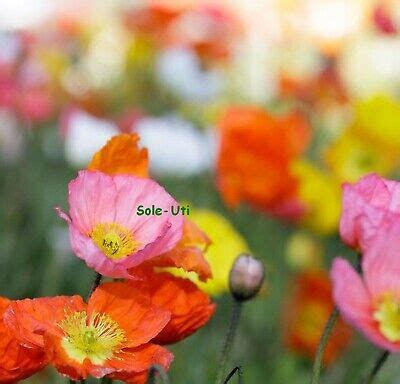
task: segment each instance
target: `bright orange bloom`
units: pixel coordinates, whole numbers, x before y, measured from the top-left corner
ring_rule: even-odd
[[[97,170],[110,175],[121,174],[129,174],[141,177],[148,177],[149,173],[148,156],[147,148],[138,148],[139,136],[136,134],[121,134],[114,137],[100,150],[95,154],[88,168],[90,170]],[[210,241],[206,235],[195,224],[186,218],[184,222],[182,238],[172,250],[145,263],[147,267],[173,267],[182,268],[189,272],[194,272],[198,274],[200,279],[204,281],[211,277],[211,269],[204,256]]]
[[[204,254],[211,242],[204,232],[200,230],[196,224],[186,218],[184,221],[182,238],[174,248],[170,251],[143,263],[139,268],[133,268],[130,272],[135,274],[140,273],[137,271],[146,269],[151,270],[155,268],[167,268],[171,267],[180,268],[188,272],[195,272],[198,276],[200,280],[205,281],[212,276],[211,267],[204,257]]]
[[[183,9],[166,4],[162,4],[162,2],[158,2],[139,8],[140,9],[135,8],[128,12],[125,17],[125,22],[129,30],[137,34],[149,37],[153,39],[157,42],[164,42],[166,38],[166,32],[173,22],[179,17],[183,10]]]
[[[110,175],[121,174],[128,174],[143,177],[148,177],[148,152],[146,148],[139,149],[138,146],[139,136],[136,134],[121,134],[114,137],[99,151],[95,154],[88,167],[88,170],[97,170]]]
[[[249,106],[231,107],[223,116],[219,124],[221,136],[221,140],[217,165],[217,182],[223,199],[228,206],[235,207],[242,202],[246,202],[259,209],[284,217],[297,217],[303,209],[297,201],[297,180],[290,172],[291,161],[298,157],[307,147],[310,136],[309,126],[301,114],[295,113],[282,117],[274,117],[261,108]]]
[[[42,348],[28,348],[20,344],[18,340],[12,335],[6,327],[3,321],[3,316],[11,301],[6,298],[0,297],[0,383],[12,383],[21,380],[30,376],[44,368],[47,363],[47,358]]]
[[[144,280],[132,280],[127,283],[151,298],[152,304],[165,310],[170,312],[171,318],[169,322],[163,330],[157,335],[153,341],[162,345],[174,343],[179,341],[189,336],[207,323],[215,311],[215,304],[211,303],[209,297],[192,282],[187,279],[176,277],[169,273],[149,273]]]
[[[167,369],[173,357],[171,353],[158,345],[149,343],[163,329],[170,319],[170,313],[151,304],[150,300],[132,286],[128,291],[125,283],[105,283],[98,287],[90,298],[87,304],[79,296],[29,299],[12,302],[5,314],[5,322],[19,340],[26,345],[40,347],[44,346],[50,362],[63,374],[74,380],[86,379],[89,375],[98,378],[111,374],[117,379],[119,375],[138,375],[148,370],[151,365],[158,364]]]
[[[284,314],[284,333],[285,343],[289,349],[312,360],[314,357],[323,330],[327,320],[334,306],[331,290],[331,283],[326,273],[321,271],[313,271],[304,273],[297,275],[294,281],[294,289],[291,296],[286,302]],[[343,321],[339,319],[335,326],[326,348],[324,356],[324,363],[329,364],[335,361],[349,344],[351,336],[351,331]]]

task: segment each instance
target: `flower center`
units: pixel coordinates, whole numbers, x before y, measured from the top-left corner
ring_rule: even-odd
[[[389,341],[394,342],[400,341],[400,301],[396,299],[393,295],[386,295],[383,299],[378,306],[376,311],[374,311],[373,316],[375,320],[379,322],[379,327],[380,331]]]
[[[93,229],[90,236],[99,249],[110,259],[119,259],[133,253],[137,249],[139,244],[134,240],[130,231],[116,223],[107,223],[105,224],[97,224]]]
[[[121,346],[126,340],[124,330],[119,327],[119,325],[106,314],[95,313],[88,318],[86,311],[76,312],[66,317],[59,325],[64,332],[64,336],[61,343],[68,356],[82,364],[87,357],[93,364],[100,365],[120,351]]]

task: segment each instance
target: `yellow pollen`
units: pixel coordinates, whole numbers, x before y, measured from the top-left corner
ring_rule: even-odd
[[[373,316],[375,320],[379,322],[379,327],[380,331],[389,341],[394,342],[400,341],[400,301],[393,296],[395,295],[389,294],[390,295],[385,295],[378,305],[377,310],[374,311]]]
[[[89,359],[94,365],[100,365],[121,351],[121,347],[126,340],[124,330],[119,327],[118,323],[113,320],[106,314],[95,313],[88,317],[85,311],[80,312],[76,312],[66,317],[59,325],[64,332],[64,336],[61,342],[62,346],[69,357],[82,364],[85,359]]]
[[[107,223],[103,224],[97,224],[93,229],[90,236],[99,249],[110,259],[120,259],[132,253],[137,249],[139,245],[133,238],[131,232],[119,224],[113,223]]]

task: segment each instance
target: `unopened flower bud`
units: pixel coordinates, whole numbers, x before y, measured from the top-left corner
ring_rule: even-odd
[[[243,301],[251,299],[258,294],[264,279],[264,266],[261,261],[248,254],[241,254],[236,259],[230,271],[229,282],[230,290],[235,299],[239,301]]]

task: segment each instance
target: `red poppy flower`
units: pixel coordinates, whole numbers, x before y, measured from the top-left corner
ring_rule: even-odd
[[[18,341],[7,328],[3,320],[3,316],[11,301],[4,297],[0,297],[0,383],[12,383],[28,377],[44,368],[47,363],[47,358],[42,348],[28,348],[22,345]]]
[[[211,303],[209,297],[194,284],[190,280],[176,277],[168,273],[147,273],[143,280],[130,281],[127,283],[150,297],[152,304],[165,310],[171,314],[170,320],[164,329],[157,335],[153,341],[159,344],[169,344],[177,342],[189,336],[207,323],[215,311],[215,304]]]
[[[327,320],[334,306],[331,290],[331,283],[326,273],[321,271],[301,273],[295,278],[293,291],[285,306],[284,317],[284,333],[285,343],[289,349],[310,359],[313,359],[323,330]],[[340,318],[335,327],[326,347],[324,357],[324,363],[329,364],[335,361],[349,344],[351,335],[350,329]]]
[[[48,358],[58,371],[74,380],[80,380],[92,376],[98,378],[111,374],[116,378],[120,375],[136,375],[148,370],[151,365],[158,364],[167,369],[173,357],[171,353],[157,345],[149,343],[163,329],[170,319],[170,313],[151,304],[150,300],[133,287],[127,291],[125,283],[106,283],[97,288],[90,298],[87,304],[79,296],[32,299],[28,299],[12,302],[5,314],[5,322],[19,340],[28,346],[45,347]]]

